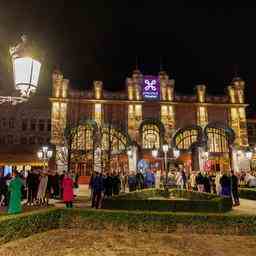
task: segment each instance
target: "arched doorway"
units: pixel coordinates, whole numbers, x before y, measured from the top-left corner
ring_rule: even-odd
[[[160,120],[154,119],[146,119],[141,123],[140,128],[140,140],[141,144],[140,151],[139,157],[138,155],[139,160],[143,160],[147,162],[149,167],[153,170],[160,169],[162,169],[162,163],[161,159],[152,157],[152,156],[151,152],[153,148],[159,149],[162,146],[165,134],[165,130],[163,125]]]
[[[86,182],[88,182],[89,177],[92,173],[94,169],[95,165],[95,152],[96,148],[100,148],[100,154],[99,163],[101,171],[123,171],[127,169],[128,161],[126,151],[131,142],[129,135],[111,124],[104,124],[99,128],[94,120],[86,120],[81,122],[80,122],[78,126],[73,128],[72,153],[72,168],[75,169],[78,174],[82,176],[86,176]]]
[[[79,121],[78,126],[73,128],[72,148],[71,149],[72,154],[71,157],[72,160],[71,167],[75,172],[79,174],[81,183],[88,183],[90,177],[93,171],[94,162],[93,157],[94,159],[94,153],[95,144],[98,139],[98,127],[96,121],[89,119]]]
[[[235,134],[233,130],[224,124],[222,123],[210,123],[205,127],[204,132],[207,141],[207,145],[206,149],[208,152],[208,157],[207,162],[206,162],[204,167],[215,172],[226,170],[229,170],[231,167],[231,163],[232,159],[231,154],[231,146],[233,143],[235,139]]]
[[[183,162],[183,163],[185,167],[188,171],[194,170],[198,170],[199,168],[198,150],[198,146],[202,144],[203,142],[203,131],[201,127],[196,125],[192,125],[180,129],[177,131],[172,139],[172,146],[180,151],[180,155],[178,159],[179,161]]]
[[[123,131],[115,126],[106,124],[107,125],[102,126],[100,131],[101,137],[101,143],[100,143],[102,151],[102,164],[103,170],[108,171],[114,172],[115,171],[122,172],[126,172],[128,169],[128,161],[127,152],[126,152],[128,147],[131,143],[131,140],[128,134]]]

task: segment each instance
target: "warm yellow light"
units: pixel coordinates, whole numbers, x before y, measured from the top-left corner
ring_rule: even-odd
[[[31,92],[35,92],[36,89],[38,85],[39,76],[41,67],[41,63],[29,57],[26,57],[22,58],[17,58],[13,60],[14,77],[15,85],[16,89],[20,91],[22,95],[23,96],[28,97]]]
[[[133,87],[134,86],[130,85],[128,87],[128,98],[129,100],[133,100]]]
[[[96,124],[101,124],[101,104],[95,104],[95,121],[98,123]]]
[[[232,86],[228,86],[228,90],[231,103],[235,103],[235,92],[233,87]]]
[[[135,115],[137,116],[141,116],[142,114],[142,110],[141,105],[135,105]]]
[[[161,115],[163,116],[167,116],[168,114],[168,110],[166,105],[162,105],[161,108]]]
[[[168,101],[172,101],[174,97],[173,92],[173,87],[167,87],[167,99]]]

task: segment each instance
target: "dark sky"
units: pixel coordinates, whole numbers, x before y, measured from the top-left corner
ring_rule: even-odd
[[[49,1],[13,0],[8,3],[0,3],[0,83],[6,84],[11,75],[7,71],[7,58],[6,53],[9,45],[17,41],[21,33],[27,33],[45,52],[44,71],[51,71],[56,64],[73,83],[81,88],[90,86],[92,80],[103,80],[106,88],[115,90],[124,88],[125,79],[135,67],[137,55],[140,70],[145,74],[158,74],[161,61],[163,67],[176,81],[176,91],[183,93],[193,93],[194,86],[199,83],[207,83],[209,93],[223,94],[224,88],[236,73],[242,76],[247,82],[247,101],[254,104],[256,76],[254,60],[256,56],[255,17],[255,8],[214,8],[213,6],[200,8],[185,4],[181,1],[161,1],[114,1],[110,0],[72,1]],[[48,83],[46,79],[41,85],[41,89],[48,87]]]

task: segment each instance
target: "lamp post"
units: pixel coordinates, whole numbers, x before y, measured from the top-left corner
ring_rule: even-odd
[[[251,150],[247,150],[245,153],[246,158],[250,160],[251,160],[253,153]]]
[[[52,156],[53,155],[53,151],[52,150],[47,147],[49,146],[43,146],[37,153],[38,158],[43,161],[43,168],[45,169],[47,161],[49,161],[49,160]]]
[[[250,166],[249,167],[251,171],[251,162],[253,154],[253,151],[250,149],[249,149],[245,151],[245,155],[246,157],[249,161]]]
[[[127,153],[128,157],[132,157],[133,152],[132,154],[132,148],[130,147],[127,149]]]
[[[152,150],[152,156],[155,158],[157,158],[158,155],[158,151],[155,146],[154,146]]]
[[[165,182],[167,188],[168,178],[168,174],[167,159],[167,154],[169,149],[169,145],[166,143],[165,142],[162,146],[162,149],[164,153],[164,162],[165,176],[166,174],[165,178]]]
[[[21,103],[28,100],[29,96],[36,91],[38,84],[41,66],[41,64],[39,61],[32,57],[31,46],[28,39],[26,35],[21,35],[21,42],[14,47],[10,47],[9,52],[12,59],[13,71],[14,82],[16,91],[19,91],[20,96],[0,96],[0,104],[7,102],[13,104],[11,105],[16,105],[17,103]]]
[[[209,155],[209,153],[210,152],[206,151],[202,153],[204,154],[202,156],[203,162],[203,169],[205,169],[206,163],[208,159]]]

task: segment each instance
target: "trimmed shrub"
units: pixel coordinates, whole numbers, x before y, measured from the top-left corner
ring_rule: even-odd
[[[239,188],[239,195],[240,197],[245,199],[256,200],[256,188]]]
[[[189,232],[193,233],[216,234],[256,235],[256,216],[242,215],[218,214],[192,213],[157,212],[142,211],[138,212],[134,211],[89,210],[79,209],[74,209],[63,213],[60,227],[73,228],[81,228],[98,230],[107,229],[119,231],[155,232]]]
[[[58,228],[81,228],[91,230],[101,230],[106,229],[114,231],[159,232],[185,232],[211,234],[226,234],[249,235],[256,235],[256,216],[244,215],[218,214],[194,213],[183,213],[165,212],[143,211],[101,210],[87,209],[54,209],[49,209],[16,215],[12,215],[0,218],[0,244],[16,239],[26,237],[36,233]]]
[[[190,212],[224,212],[232,210],[232,203],[231,198],[226,197],[226,198],[216,196],[216,195],[206,193],[202,193],[190,191],[173,189],[168,191],[151,189],[147,189],[139,192],[132,192],[125,195],[115,196],[114,197],[105,199],[103,203],[103,208],[106,209],[134,210],[151,211],[157,211]],[[168,198],[171,196],[175,196],[177,198]]]
[[[4,243],[13,239],[30,236],[30,235],[59,227],[59,222],[61,211],[55,208],[51,208],[53,209],[42,210],[26,213],[15,215],[9,215],[0,217],[0,244]]]

